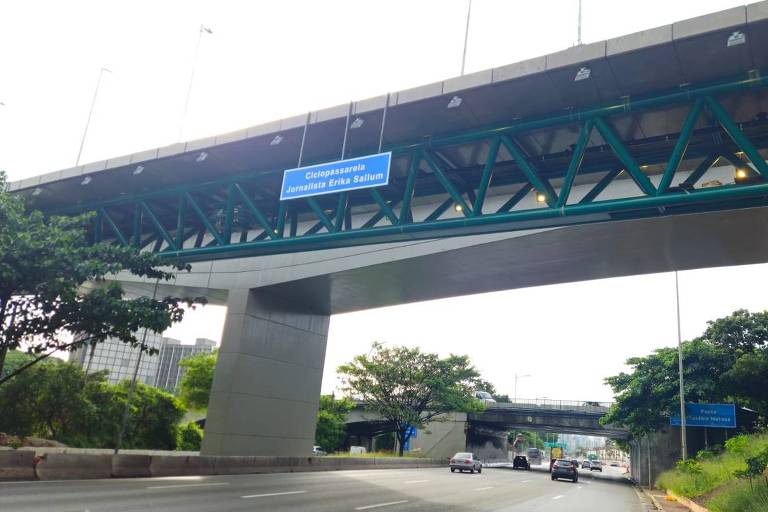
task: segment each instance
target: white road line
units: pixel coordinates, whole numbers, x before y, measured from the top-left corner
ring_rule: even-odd
[[[563,498],[565,496],[561,495],[557,495],[559,496],[556,496],[551,499],[556,500]]]
[[[406,503],[409,501],[407,500],[399,500],[401,501],[397,501],[377,504],[365,506],[357,507],[353,510],[361,511],[359,510],[367,510],[372,509],[389,506]]]
[[[220,486],[231,485],[227,481],[222,483],[209,483],[187,484],[181,484],[158,486],[152,486],[146,488],[148,489],[165,489],[178,488],[199,487]]]
[[[303,494],[308,491],[303,490],[301,491],[280,492],[274,493],[270,493],[253,495],[249,495],[241,496],[241,498],[257,498],[266,497],[279,496],[292,495]]]
[[[577,489],[580,490],[582,489],[582,486],[578,486]]]
[[[524,480],[519,483],[528,483],[532,480]]]
[[[412,480],[410,481],[406,481],[403,483],[408,484],[425,483],[431,481],[429,480]]]
[[[489,486],[487,487],[483,487],[475,489],[477,491],[483,491],[488,490],[493,488],[493,486]]]

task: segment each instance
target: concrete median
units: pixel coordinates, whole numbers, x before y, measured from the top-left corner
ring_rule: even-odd
[[[26,452],[14,450],[2,450],[0,453],[0,480],[31,480],[35,478],[34,467],[34,460],[35,456],[33,452]]]
[[[377,469],[396,469],[446,466],[445,461],[437,459],[391,458],[298,457],[244,456],[201,456],[169,455],[103,454],[82,454],[50,453],[36,457],[33,451],[9,450],[0,452],[0,480],[52,480],[148,477],[277,473]]]
[[[38,480],[96,479],[108,478],[112,476],[113,455],[58,454],[50,453],[42,457],[35,467],[36,476]]]

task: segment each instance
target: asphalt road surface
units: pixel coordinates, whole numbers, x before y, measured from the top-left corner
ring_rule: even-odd
[[[548,472],[485,468],[481,474],[454,473],[442,469],[375,470],[282,474],[67,481],[0,483],[0,511],[62,512],[171,511],[177,512],[230,511],[371,511],[382,512],[422,511],[468,511],[593,512],[598,509],[616,512],[644,512],[651,510],[617,468],[607,468],[603,475],[581,470],[580,482],[552,481]]]

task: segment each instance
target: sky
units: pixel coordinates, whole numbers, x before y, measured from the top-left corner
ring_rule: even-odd
[[[74,166],[100,70],[105,68],[82,153],[81,164],[216,134],[456,76],[460,73],[468,0],[413,0],[109,1],[5,0],[0,6],[0,167],[14,180]],[[435,352],[468,354],[484,376],[502,392],[513,395],[516,378],[518,397],[610,401],[611,393],[601,380],[624,369],[625,358],[677,343],[673,274],[658,274],[525,289],[379,309],[332,317],[322,390],[329,393],[337,383],[334,368],[369,348],[371,341],[413,345]],[[574,46],[577,38],[577,0],[473,0],[466,57],[466,73],[511,63]],[[741,308],[768,309],[764,291],[768,269],[767,265],[681,272],[681,328],[685,339],[700,334],[708,321]],[[743,0],[644,0],[583,0],[582,40],[589,43],[744,4]],[[199,336],[220,340],[225,309],[209,306],[193,312],[166,334],[189,343]],[[565,384],[555,378],[556,370],[566,370],[574,377]],[[193,64],[195,70],[186,117],[184,112]],[[201,24],[213,32],[200,34]]]

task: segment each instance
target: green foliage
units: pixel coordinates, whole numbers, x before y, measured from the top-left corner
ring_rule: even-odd
[[[199,451],[200,449],[204,433],[202,429],[195,422],[191,422],[179,429],[176,449],[182,451]]]
[[[524,440],[523,444],[525,448],[535,448],[544,449],[545,438],[540,437],[539,433],[526,431],[522,432],[508,432],[508,443],[513,445],[518,435],[522,435]],[[553,434],[549,434],[549,437],[554,439],[553,442],[557,442],[558,434],[554,434],[554,438],[553,438]]]
[[[6,193],[5,175],[0,172],[0,373],[3,368],[6,353],[23,345],[29,353],[43,354],[58,350],[70,350],[86,343],[97,343],[112,337],[135,346],[141,343],[135,334],[145,328],[160,333],[182,318],[183,310],[178,299],[169,297],[159,300],[144,298],[126,299],[119,283],[104,279],[123,270],[137,277],[169,281],[175,274],[160,270],[161,261],[157,255],[141,253],[133,248],[106,244],[88,245],[88,215],[69,217],[47,217],[38,211],[26,212],[22,198]],[[189,269],[187,264],[162,262],[176,270]],[[0,379],[0,384],[15,374],[9,373]],[[70,341],[72,334],[77,342]]]
[[[708,322],[708,327],[701,337],[683,343],[682,349],[683,355],[686,401],[715,403],[722,402],[737,402],[752,408],[763,414],[768,414],[768,386],[764,385],[768,369],[768,312],[752,313],[739,309],[730,316]],[[629,358],[626,363],[633,369],[630,373],[622,373],[604,379],[614,392],[615,403],[601,422],[629,427],[631,436],[636,437],[657,430],[660,425],[667,423],[670,416],[679,412],[678,353],[676,348],[660,348],[649,356]]]
[[[315,435],[315,443],[323,448],[326,452],[330,453],[339,449],[343,444],[346,432],[345,423],[348,412],[351,411],[354,405],[352,401],[348,398],[336,399],[331,395],[322,395],[320,399],[317,423]]]
[[[180,384],[180,398],[186,405],[190,409],[203,411],[207,410],[217,358],[218,350],[211,352],[201,352],[183,359],[179,362],[179,366],[185,368],[185,372]]]
[[[670,489],[676,493],[691,498],[701,496],[727,484],[729,489],[737,486],[734,482],[736,472],[747,470],[747,460],[753,457],[760,457],[768,448],[768,434],[758,434],[746,436],[738,436],[726,442],[725,450],[719,455],[691,461],[685,464],[679,463],[675,469],[663,472],[657,480],[656,486],[665,489]],[[720,510],[743,510],[739,508],[724,509]]]
[[[689,459],[685,460],[677,460],[675,467],[677,471],[690,475],[698,475],[703,473],[703,469],[700,462],[695,459]]]
[[[36,358],[29,354],[16,350],[12,350],[7,352],[5,359],[5,363],[0,373],[0,377],[4,377],[9,374],[12,373],[25,364],[30,362]]]
[[[369,354],[356,356],[353,361],[338,368],[338,372],[343,376],[347,391],[366,402],[367,407],[384,417],[398,437],[401,456],[406,432],[410,424],[421,429],[430,421],[443,421],[445,413],[453,411],[473,411],[482,409],[482,404],[473,398],[474,391],[487,384],[481,380],[479,374],[471,364],[467,356],[451,355],[443,360],[436,354],[422,353],[418,348],[398,347],[386,347],[379,343],[374,343]]]
[[[712,512],[765,512],[768,508],[768,486],[764,485],[749,486],[744,480],[733,485],[728,486],[725,490],[709,500],[705,504],[708,510]]]
[[[75,365],[52,359],[32,367],[0,387],[0,431],[21,436],[36,436],[56,440],[75,447],[113,448],[121,419],[127,394],[127,383],[115,386],[106,382],[106,372],[90,374],[87,379],[82,369]],[[137,384],[124,444],[124,448],[174,449],[176,445],[177,425],[185,413],[182,404],[170,394],[143,384]]]

